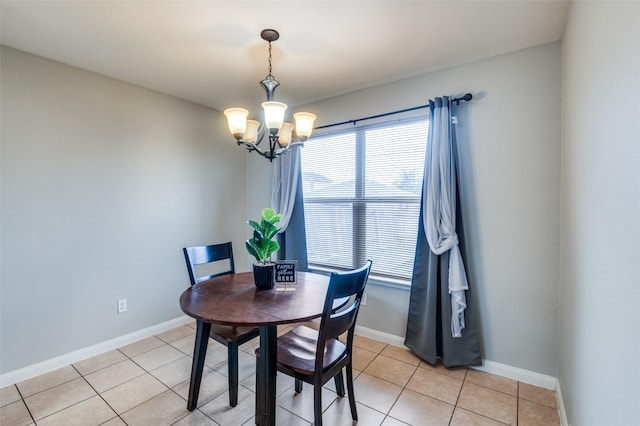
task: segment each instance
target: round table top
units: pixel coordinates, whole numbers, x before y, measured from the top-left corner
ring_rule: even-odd
[[[279,291],[277,287],[269,290],[258,290],[255,286],[252,272],[225,275],[193,285],[182,293],[180,300],[181,308],[185,314],[202,321],[224,325],[247,326],[275,325],[310,320],[321,316],[323,309],[329,280],[328,276],[304,272],[297,272],[297,284],[287,284],[287,288],[295,288],[295,291]]]

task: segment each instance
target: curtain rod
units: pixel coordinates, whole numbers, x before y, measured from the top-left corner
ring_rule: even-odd
[[[398,114],[415,110],[427,108],[430,106],[428,104],[423,105],[395,111],[380,114],[341,122],[315,127],[315,129],[322,129],[342,125],[351,123],[355,126],[357,122],[367,120],[378,118],[386,116]],[[466,93],[464,96],[452,99],[451,103],[452,102],[456,102],[457,105],[462,101],[470,101],[473,96],[471,93]]]

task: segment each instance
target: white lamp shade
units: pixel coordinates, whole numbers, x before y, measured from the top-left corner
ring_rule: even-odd
[[[314,114],[305,112],[299,112],[294,114],[294,118],[296,123],[296,133],[298,137],[302,141],[304,141],[310,137],[313,130],[314,120],[315,122],[316,117]]]
[[[278,141],[281,146],[284,147],[288,146],[292,138],[292,134],[294,127],[293,123],[284,122],[280,128],[278,135]]]
[[[261,103],[264,110],[265,118],[265,124],[272,134],[275,134],[279,130],[283,123],[285,110],[287,109],[287,105],[283,103],[272,101]]]
[[[246,130],[248,111],[242,108],[229,108],[224,111],[225,116],[227,117],[228,125],[230,131],[234,138],[238,139],[242,139],[244,135]]]
[[[256,142],[257,138],[258,129],[260,124],[258,121],[254,120],[247,120],[246,123],[246,130],[243,139],[249,142],[254,143]]]

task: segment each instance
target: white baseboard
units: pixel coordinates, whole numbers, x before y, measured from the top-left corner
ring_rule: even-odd
[[[557,378],[555,377],[503,364],[487,360],[483,360],[483,365],[480,367],[471,367],[477,370],[505,377],[522,382],[547,389],[556,390]]]
[[[115,349],[137,341],[169,330],[193,321],[192,317],[182,316],[177,318],[100,343],[65,354],[39,363],[5,373],[0,375],[0,388],[14,384],[45,373],[55,370],[80,361]]]
[[[356,325],[355,334],[374,339],[385,343],[394,345],[395,346],[404,347],[404,337],[398,336],[383,332],[373,329],[367,327]]]
[[[555,387],[557,403],[559,408],[559,413],[561,424],[563,426],[570,426],[570,425],[568,421],[567,415],[564,404],[560,385],[559,381],[557,381],[556,388]]]
[[[493,374],[552,390],[557,390],[557,378],[539,373],[487,360],[483,360],[483,365],[480,367],[472,367],[475,369]],[[356,334],[375,339],[395,346],[404,347],[404,337],[394,335],[382,332],[362,326],[356,326]]]

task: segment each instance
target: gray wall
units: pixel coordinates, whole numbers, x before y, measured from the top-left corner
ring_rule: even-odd
[[[252,263],[241,248],[248,231],[245,222],[269,203],[271,163],[237,148],[229,139],[220,113],[117,81],[9,49],[2,48],[2,373],[143,328],[178,316],[177,296],[187,283],[179,249],[184,245],[227,239],[234,240],[240,269]],[[472,91],[478,99],[467,107],[458,132],[471,135],[462,148],[467,236],[473,254],[467,267],[477,292],[485,359],[555,376],[559,229],[559,136],[560,48],[553,44],[357,92],[307,106],[321,117],[318,125],[425,103],[430,96]],[[404,336],[408,291],[372,285],[369,289],[369,305],[362,310],[360,324],[392,335]],[[116,315],[115,300],[128,297],[129,313]]]
[[[597,425],[638,425],[640,413],[640,224],[640,2],[573,2],[562,46],[562,111],[563,117],[562,186],[563,197],[562,210],[562,274],[559,313],[559,361],[558,376],[569,423],[582,426]]]
[[[246,216],[246,154],[229,141],[222,113],[2,46],[1,215],[1,367],[3,373],[136,331],[181,316],[177,297],[189,284],[181,249],[185,245],[233,239],[240,267],[247,262],[243,247]],[[116,314],[116,299],[128,298],[128,313]]]
[[[476,100],[464,108],[458,130],[462,137],[460,150],[463,178],[463,212],[471,256],[467,261],[471,285],[476,289],[485,359],[549,375],[556,376],[557,354],[557,305],[559,273],[560,231],[560,44],[550,44],[341,96],[294,109],[311,111],[317,114],[321,125],[424,104],[432,97],[448,94],[474,93]],[[369,285],[369,304],[362,309],[358,324],[383,332],[404,337],[409,296],[407,290]],[[268,204],[268,196],[250,186],[247,191],[255,207]],[[254,175],[267,178],[268,162],[258,159],[250,159]]]

